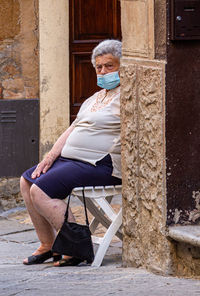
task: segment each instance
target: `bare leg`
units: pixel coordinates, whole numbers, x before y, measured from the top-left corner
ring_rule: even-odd
[[[37,233],[39,239],[41,243],[41,246],[32,254],[37,255],[43,253],[50,250],[54,241],[55,237],[55,229],[51,226],[54,224],[49,223],[45,216],[38,212],[37,207],[33,202],[35,200],[40,201],[40,203],[42,203],[43,199],[40,200],[40,197],[36,198],[35,195],[38,192],[34,192],[34,189],[32,190],[33,185],[22,177],[20,182],[21,188],[21,192],[25,202],[28,211],[32,221]],[[41,193],[46,196],[49,200],[53,201],[36,186],[34,184],[34,186],[40,190],[39,194]],[[63,201],[59,201],[62,203],[62,208],[67,207],[65,206]],[[68,217],[72,219],[73,221],[73,216],[72,214]],[[34,196],[31,196],[31,189],[32,191],[32,195]],[[64,213],[63,215],[62,217],[64,217]],[[63,218],[61,219],[63,222]],[[56,226],[55,228],[58,229]],[[24,260],[27,261],[27,259]]]
[[[39,214],[46,219],[53,228],[57,231],[60,229],[64,221],[64,215],[66,211],[66,204],[63,200],[57,199],[52,199],[37,186],[37,185],[33,184],[31,187],[30,192],[32,202],[34,207]],[[76,221],[75,220],[72,213],[70,209],[69,210],[69,216],[68,220],[72,222],[72,221]]]
[[[22,177],[21,176],[20,184],[22,196],[23,196],[27,209],[32,221],[41,244],[40,248],[33,254],[35,255],[40,254],[45,252],[51,249],[52,244],[55,238],[55,231],[46,219],[38,213],[33,205],[30,194],[30,189],[32,185],[31,183],[26,180]]]
[[[58,231],[61,227],[64,221],[64,217],[66,210],[66,204],[64,201],[57,199],[52,199],[47,196],[40,188],[35,185],[32,185],[30,192],[32,201],[34,206],[38,213],[46,219],[52,226],[54,228]],[[68,217],[68,221],[75,222],[74,216],[73,215],[70,209],[69,208]],[[65,260],[71,258],[71,256],[64,256]],[[59,262],[55,262],[54,264],[55,266],[59,266]]]

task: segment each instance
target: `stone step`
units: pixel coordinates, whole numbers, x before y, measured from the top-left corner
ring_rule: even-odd
[[[192,245],[198,247],[200,247],[200,225],[189,225],[183,226],[179,225],[177,226],[170,226],[168,229],[168,236],[174,240],[177,241],[191,244]]]

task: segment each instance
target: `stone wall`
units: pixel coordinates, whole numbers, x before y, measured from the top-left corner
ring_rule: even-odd
[[[124,266],[144,267],[150,270],[164,274],[173,274],[173,245],[166,239],[166,228],[165,155],[165,74],[166,52],[166,15],[165,1],[139,0],[121,0],[122,14],[123,54],[120,73],[121,82],[122,150],[123,199],[123,262]]]
[[[38,0],[0,0],[0,99],[20,99],[39,98],[39,70],[38,47]],[[22,203],[22,200],[19,191],[19,178],[0,178],[0,211],[8,209]]]
[[[38,98],[39,94],[38,49],[38,0],[1,0],[0,3],[0,75],[0,99],[15,99],[34,98]]]
[[[0,212],[3,211],[13,208],[17,206],[23,205],[23,201],[20,193],[19,182],[19,178],[1,178],[0,181]]]
[[[120,72],[121,80],[122,161],[123,191],[123,266],[143,267],[155,272],[167,275],[200,277],[200,248],[193,243],[189,244],[187,237],[180,242],[170,239],[168,234],[169,213],[175,216],[173,222],[178,223],[182,209],[179,205],[191,207],[194,199],[196,206],[195,210],[187,213],[185,224],[195,223],[199,221],[199,210],[198,145],[197,133],[198,125],[198,61],[193,58],[199,55],[199,42],[182,42],[173,43],[169,38],[169,1],[159,0],[121,0],[122,14],[123,55]],[[168,179],[171,174],[167,170],[170,162],[171,167],[176,167],[175,154],[182,157],[182,162],[177,166],[181,177],[190,172],[194,178],[185,178],[180,188],[176,187],[179,179],[175,174],[171,177],[171,193]],[[187,185],[192,194],[185,199]],[[194,69],[191,75],[184,75],[189,69]],[[171,207],[167,215],[167,206],[171,201]],[[188,143],[182,135],[189,135]],[[182,167],[187,160],[188,166]],[[173,147],[173,149],[169,154],[169,147]],[[196,145],[196,150],[190,148]],[[187,234],[191,238],[191,231]],[[185,117],[185,126],[182,122]],[[193,73],[197,74],[195,80]],[[180,109],[174,107],[181,105]],[[178,140],[177,134],[181,134]],[[180,143],[179,150],[177,143]],[[190,160],[193,155],[193,162]],[[189,132],[185,129],[189,127]],[[191,150],[196,152],[191,154]],[[193,189],[195,185],[198,189]],[[177,192],[173,188],[178,188]],[[188,156],[184,152],[188,152]]]
[[[122,91],[121,93],[122,139],[122,152],[123,182],[123,224],[124,228],[123,255],[123,261],[125,266],[129,266],[144,267],[157,272],[168,274],[172,273],[172,263],[170,254],[172,247],[166,238],[166,214],[165,187],[164,183],[165,177],[164,148],[165,144],[164,133],[164,72],[165,66],[163,62],[144,61],[128,58],[123,60],[123,64],[120,71]]]

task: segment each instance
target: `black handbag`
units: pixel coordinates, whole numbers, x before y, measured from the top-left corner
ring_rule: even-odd
[[[71,256],[79,258],[86,261],[91,264],[94,259],[94,254],[92,241],[91,237],[91,233],[89,228],[89,224],[86,206],[85,196],[84,193],[84,188],[82,192],[83,193],[84,209],[85,211],[86,225],[82,225],[77,223],[72,222],[68,222],[68,212],[70,200],[70,194],[68,200],[64,223],[59,231],[52,247],[52,251],[59,254]]]

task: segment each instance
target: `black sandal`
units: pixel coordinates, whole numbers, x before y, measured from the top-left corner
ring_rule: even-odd
[[[37,255],[33,255],[29,257],[28,256],[28,260],[27,262],[23,262],[23,264],[28,265],[37,264],[41,264],[47,260],[53,257],[53,261],[55,262],[61,259],[63,257],[60,255],[53,255],[53,253],[50,249],[50,251],[48,251],[44,253]]]
[[[76,266],[85,260],[75,257],[71,257],[73,258],[65,259],[64,258],[58,261],[59,263],[59,265],[53,265],[56,267],[71,266]]]

